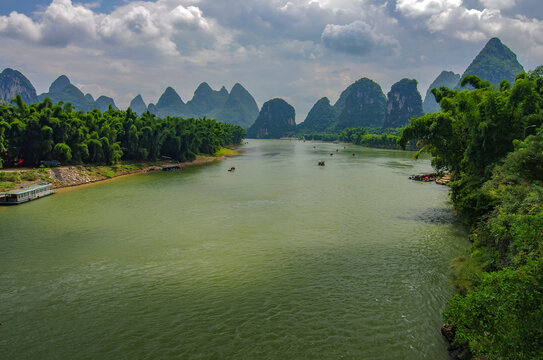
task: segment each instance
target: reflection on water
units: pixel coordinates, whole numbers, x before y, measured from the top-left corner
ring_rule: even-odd
[[[460,223],[460,219],[457,217],[455,212],[450,208],[430,208],[426,209],[423,209],[419,212],[416,213],[410,218],[414,220],[430,224],[451,224]],[[402,219],[410,219],[405,217]]]
[[[411,160],[412,153],[310,142],[249,140],[242,155],[217,164],[168,173],[143,174],[56,195],[0,211],[2,234],[0,241],[0,348],[7,359],[99,359],[170,358],[313,359],[448,359],[446,345],[439,332],[442,311],[452,292],[448,262],[469,247],[464,232],[453,220],[447,202],[447,189],[433,184],[420,184],[407,180],[409,174],[431,170],[428,163]],[[320,158],[326,158],[326,167],[316,166]],[[234,165],[236,172],[226,171]]]
[[[384,165],[391,168],[413,168],[414,166],[411,162],[407,162],[391,161],[387,161]]]

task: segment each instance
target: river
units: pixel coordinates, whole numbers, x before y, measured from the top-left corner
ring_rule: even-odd
[[[162,172],[136,175],[66,191],[22,205],[0,208],[0,352],[7,359],[448,359],[447,346],[439,331],[442,311],[453,292],[450,259],[465,254],[469,246],[465,232],[452,215],[446,187],[407,180],[408,175],[431,170],[429,161],[414,161],[410,152],[363,148],[351,145],[273,140],[248,140],[242,155],[217,163],[168,173]],[[317,166],[318,159],[327,161],[324,167]]]

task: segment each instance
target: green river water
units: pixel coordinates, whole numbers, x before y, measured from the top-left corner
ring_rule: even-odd
[[[142,174],[62,192],[24,205],[0,208],[0,359],[448,359],[447,346],[439,331],[442,311],[453,292],[450,260],[465,253],[469,245],[464,229],[453,220],[446,187],[407,180],[409,174],[431,170],[429,162],[412,160],[412,153],[341,145],[293,141],[251,140],[241,148],[244,154],[214,164],[191,168],[179,172]],[[319,159],[326,160],[326,167],[316,166]]]

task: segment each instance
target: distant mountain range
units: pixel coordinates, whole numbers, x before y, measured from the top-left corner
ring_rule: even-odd
[[[139,94],[131,103],[131,108],[139,114],[143,113],[145,109],[160,117],[172,116],[185,117],[205,117],[214,118],[222,122],[239,125],[247,129],[253,124],[259,113],[258,107],[252,95],[241,85],[237,82],[233,87],[229,93],[224,86],[218,91],[212,89],[206,82],[202,82],[195,91],[192,99],[185,103],[173,88],[168,87],[161,96],[156,104],[150,104],[147,107]],[[136,105],[137,109],[132,108],[132,104]]]
[[[343,91],[334,106],[325,97],[318,100],[302,123],[296,126],[293,119],[294,108],[282,99],[273,99],[265,103],[260,112],[252,95],[240,84],[235,84],[229,93],[225,87],[215,91],[205,82],[201,83],[195,91],[192,99],[185,103],[173,88],[168,87],[155,104],[151,103],[146,105],[140,94],[130,102],[130,108],[138,114],[148,111],[160,117],[172,116],[183,117],[211,117],[223,122],[239,125],[249,130],[249,136],[260,137],[280,137],[295,133],[337,132],[349,127],[401,127],[407,125],[411,118],[420,116],[424,113],[439,111],[440,107],[431,93],[431,89],[443,86],[461,91],[460,82],[466,76],[472,74],[497,85],[503,80],[514,82],[515,76],[524,70],[514,53],[497,38],[492,38],[471,63],[462,76],[449,71],[443,71],[430,86],[423,102],[415,79],[403,79],[393,85],[386,97],[379,84],[368,78],[362,78],[352,84]],[[0,99],[8,102],[20,93],[25,103],[34,103],[49,97],[55,104],[60,101],[72,103],[75,109],[89,111],[96,108],[106,112],[110,107],[117,109],[114,100],[108,97],[102,96],[95,100],[90,94],[83,94],[64,74],[52,83],[48,92],[38,96],[31,82],[20,72],[7,68],[0,75]]]
[[[382,127],[391,128],[402,127],[408,124],[410,119],[421,116],[425,113],[439,111],[440,107],[431,93],[432,89],[444,86],[452,89],[461,90],[460,83],[465,76],[473,74],[498,86],[503,79],[514,83],[516,75],[524,70],[515,54],[497,38],[491,38],[462,75],[447,71],[443,71],[433,82],[426,93],[424,104],[417,88],[417,80],[404,79],[393,85],[390,92],[385,97],[379,85],[368,78],[363,78],[354,83],[341,93],[339,100],[332,106],[327,98],[321,98],[313,107],[303,123],[298,125],[296,131],[300,133],[312,133],[337,131],[350,127]]]
[[[256,102],[251,94],[241,85],[237,82],[229,93],[224,86],[218,91],[214,90],[205,82],[198,86],[193,97],[189,102],[185,103],[173,88],[168,87],[159,99],[156,105],[151,103],[147,106],[140,95],[136,96],[130,103],[131,110],[140,115],[147,110],[160,117],[170,116],[175,117],[203,117],[214,118],[223,122],[239,125],[245,128],[249,128],[257,117],[259,112]],[[23,101],[28,104],[40,102],[47,97],[55,104],[61,101],[65,103],[71,103],[75,110],[91,111],[96,108],[103,112],[108,110],[110,106],[114,109],[118,110],[113,98],[102,96],[95,100],[91,94],[84,94],[81,90],[71,83],[67,75],[61,75],[51,84],[48,92],[38,95],[32,83],[20,72],[7,68],[0,75],[0,100],[7,102],[11,101],[17,94],[21,94]]]
[[[61,75],[50,85],[49,92],[38,95],[38,101],[42,101],[48,96],[54,104],[58,103],[60,101],[66,103],[70,102],[76,110],[90,111],[95,108],[103,112],[108,110],[110,105],[116,110],[118,110],[112,98],[101,96],[95,101],[90,94],[84,94],[81,90],[71,83],[67,76]]]
[[[410,118],[423,115],[421,96],[417,89],[417,81],[412,79],[404,79],[393,85],[387,97],[383,92],[379,84],[368,78],[362,78],[349,86],[342,92],[337,102],[332,106],[327,98],[321,98],[313,107],[303,123],[298,125],[296,131],[300,133],[336,132],[347,128],[362,127],[401,127],[407,125]]]

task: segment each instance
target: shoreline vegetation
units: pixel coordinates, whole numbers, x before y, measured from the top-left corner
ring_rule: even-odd
[[[370,127],[368,128],[360,127],[348,128],[339,132],[315,133],[302,133],[297,136],[301,139],[309,141],[340,142],[369,147],[374,148],[378,148],[398,150],[402,150],[398,143],[402,129],[403,128],[384,128]],[[414,150],[414,146],[410,144],[407,150]]]
[[[15,168],[5,169],[0,169],[0,192],[11,190],[21,186],[25,186],[39,181],[43,181],[52,184],[52,189],[62,189],[102,182],[116,178],[159,170],[163,167],[174,166],[178,166],[180,170],[189,167],[198,166],[225,160],[229,157],[235,156],[242,153],[238,150],[227,148],[222,148],[213,155],[198,155],[194,160],[182,162],[173,162],[170,160],[164,160],[148,162],[123,162],[112,165],[71,165],[48,168],[44,167],[36,168],[25,168],[19,169]]]
[[[47,96],[42,102],[26,105],[19,94],[8,104],[0,103],[0,168],[7,167],[15,171],[0,171],[0,190],[7,190],[21,184],[37,181],[51,182],[54,188],[88,183],[128,174],[146,171],[149,167],[170,164],[170,168],[191,166],[214,161],[234,152],[225,148],[240,145],[247,132],[242,127],[205,118],[196,119],[192,118],[186,119],[174,117],[159,118],[147,111],[139,116],[129,108],[125,111],[116,110],[111,107],[103,113],[97,109],[87,112],[74,110],[72,104],[59,102],[56,106]]]
[[[417,155],[428,152],[432,157],[432,164],[438,172],[451,172],[450,195],[455,208],[467,226],[472,244],[470,254],[452,261],[458,293],[449,300],[443,315],[445,323],[441,331],[449,342],[451,355],[456,359],[543,359],[543,223],[543,65],[535,70],[518,74],[513,85],[504,79],[498,87],[473,75],[466,76],[460,85],[470,85],[473,90],[456,91],[443,87],[431,90],[443,110],[414,119],[402,132],[399,143],[402,147],[415,140],[421,147]]]

